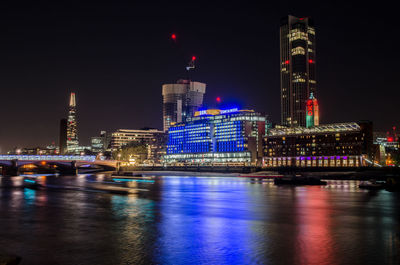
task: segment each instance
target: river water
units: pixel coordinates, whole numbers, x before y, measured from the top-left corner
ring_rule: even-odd
[[[22,257],[22,264],[400,264],[400,193],[392,193],[385,191],[372,192],[358,189],[357,181],[329,181],[327,186],[277,187],[270,182],[256,183],[249,180],[229,177],[159,176],[154,183],[139,183],[139,188],[148,190],[129,196],[98,192],[54,189],[37,189],[21,188],[22,177],[15,177],[11,180],[0,179],[0,253],[14,254]],[[44,182],[60,185],[83,184],[89,181],[102,180],[103,176],[80,175],[59,177],[46,176]]]

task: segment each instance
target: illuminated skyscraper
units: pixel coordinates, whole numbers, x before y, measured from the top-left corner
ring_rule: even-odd
[[[187,119],[185,118],[192,116],[201,106],[203,102],[203,97],[205,93],[206,88],[206,84],[187,80],[178,80],[177,84],[165,84],[162,86],[163,104],[163,128],[166,133],[171,124],[183,122]]]
[[[281,81],[281,121],[282,125],[293,127],[294,126],[306,126],[306,110],[304,106],[310,94],[316,95],[316,78],[315,31],[313,21],[309,18],[298,18],[290,15],[282,19],[280,29],[280,59]]]
[[[70,153],[74,153],[77,149],[79,145],[78,138],[77,128],[76,111],[76,104],[75,93],[71,93],[70,97],[69,108],[68,116],[67,121],[67,152]]]

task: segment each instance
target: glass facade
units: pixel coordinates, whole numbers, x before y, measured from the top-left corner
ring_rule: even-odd
[[[169,127],[173,124],[185,122],[187,117],[191,117],[201,106],[203,102],[203,97],[205,93],[206,89],[206,84],[187,80],[179,80],[174,84],[165,84],[162,86],[163,106],[163,127],[165,132],[168,131]]]
[[[306,111],[304,107],[306,101],[312,92],[316,97],[316,65],[315,31],[312,19],[307,17],[305,18],[298,18],[293,16],[289,16],[282,19],[280,30],[280,49],[281,103],[281,123],[285,126],[306,126]]]
[[[169,128],[168,137],[167,154],[165,158],[165,163],[193,163],[197,164],[206,163],[233,163],[254,164],[261,163],[262,151],[262,139],[265,133],[265,124],[266,118],[253,111],[232,109],[233,110],[206,110],[196,112],[195,116],[188,119],[186,123],[178,124]]]
[[[266,167],[292,166],[301,167],[349,167],[365,166],[370,164],[372,141],[372,124],[368,121],[356,123],[343,123],[322,125],[309,128],[300,127],[290,128],[278,128],[270,129],[265,139],[264,154],[265,154],[263,165]]]
[[[67,153],[75,153],[77,150],[79,146],[78,135],[77,127],[76,110],[76,104],[75,93],[71,93],[70,98],[69,109],[67,121],[67,139],[66,143],[67,147]]]

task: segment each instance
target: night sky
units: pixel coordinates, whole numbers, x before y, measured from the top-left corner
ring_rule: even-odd
[[[58,140],[59,120],[67,115],[68,95],[72,91],[77,93],[79,137],[81,144],[89,144],[89,137],[98,135],[101,130],[111,131],[120,128],[138,129],[144,127],[162,128],[162,106],[161,85],[186,77],[185,66],[193,54],[198,58],[195,71],[191,74],[192,80],[207,83],[205,104],[212,107],[218,95],[225,104],[235,103],[269,115],[272,121],[280,122],[279,52],[279,27],[281,18],[290,14],[301,17],[310,16],[315,20],[317,44],[317,85],[322,123],[368,120],[372,120],[376,130],[388,130],[394,125],[399,125],[399,97],[398,72],[399,52],[395,47],[398,24],[394,8],[389,6],[382,7],[335,2],[321,1],[311,4],[301,1],[280,3],[264,1],[228,1],[222,2],[188,1],[179,3],[172,1],[137,1],[140,3],[111,1],[107,3],[62,2],[58,1],[25,3],[14,1],[7,3],[2,1],[0,5],[0,105],[1,120],[0,131],[0,152],[5,152],[15,146],[24,147],[44,146]],[[177,44],[170,40],[170,33],[177,34]]]

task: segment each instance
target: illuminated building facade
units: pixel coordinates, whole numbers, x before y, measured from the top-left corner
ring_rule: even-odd
[[[396,164],[396,158],[400,156],[400,149],[399,140],[396,132],[394,127],[393,132],[373,132],[374,143],[376,150],[375,149],[376,159],[376,163],[383,165],[392,166]]]
[[[104,138],[100,137],[91,137],[91,151],[94,153],[99,153],[104,151],[105,149],[105,143]]]
[[[178,80],[177,84],[165,84],[162,86],[163,104],[163,128],[166,133],[171,125],[177,123],[184,122],[186,118],[192,116],[202,105],[203,101],[203,97],[205,93],[206,89],[206,84],[198,82],[194,82],[187,80]]]
[[[111,134],[111,151],[118,151],[126,145],[132,143],[138,143],[143,144],[147,146],[147,159],[159,163],[163,155],[165,155],[166,137],[166,133],[155,129],[146,129],[138,130],[124,129],[120,129]]]
[[[311,18],[298,18],[290,15],[281,20],[280,35],[280,60],[281,94],[281,121],[282,125],[290,127],[301,126],[306,127],[306,112],[304,105],[311,93],[315,95],[316,89],[316,64],[315,29]]]
[[[181,164],[188,165],[261,165],[263,150],[263,138],[265,134],[266,117],[256,113],[252,110],[239,110],[235,108],[226,110],[212,109],[197,111],[193,117],[187,119],[185,123],[177,124],[169,128],[168,135],[167,154],[164,158],[164,163],[177,165]]]
[[[313,95],[313,93],[311,93],[310,97],[306,102],[306,127],[309,128],[320,125],[319,124],[319,109],[317,100]]]
[[[78,135],[77,127],[76,110],[76,102],[75,93],[71,93],[70,97],[69,108],[68,116],[67,121],[67,139],[66,143],[67,147],[67,153],[75,153],[79,146]]]
[[[372,164],[371,158],[372,154],[372,122],[362,122],[354,123],[343,123],[322,125],[309,128],[300,127],[286,128],[278,128],[270,129],[265,139],[264,160],[264,167],[288,167],[292,166],[299,167],[351,167],[366,166]]]
[[[111,138],[109,134],[106,133],[106,131],[101,131],[100,134],[100,136],[95,137],[91,137],[91,151],[94,153],[98,153],[103,152],[107,150],[110,143]]]
[[[54,143],[51,144],[45,147],[41,147],[25,148],[18,148],[12,151],[8,152],[8,154],[23,155],[59,155],[59,147],[54,145]]]

